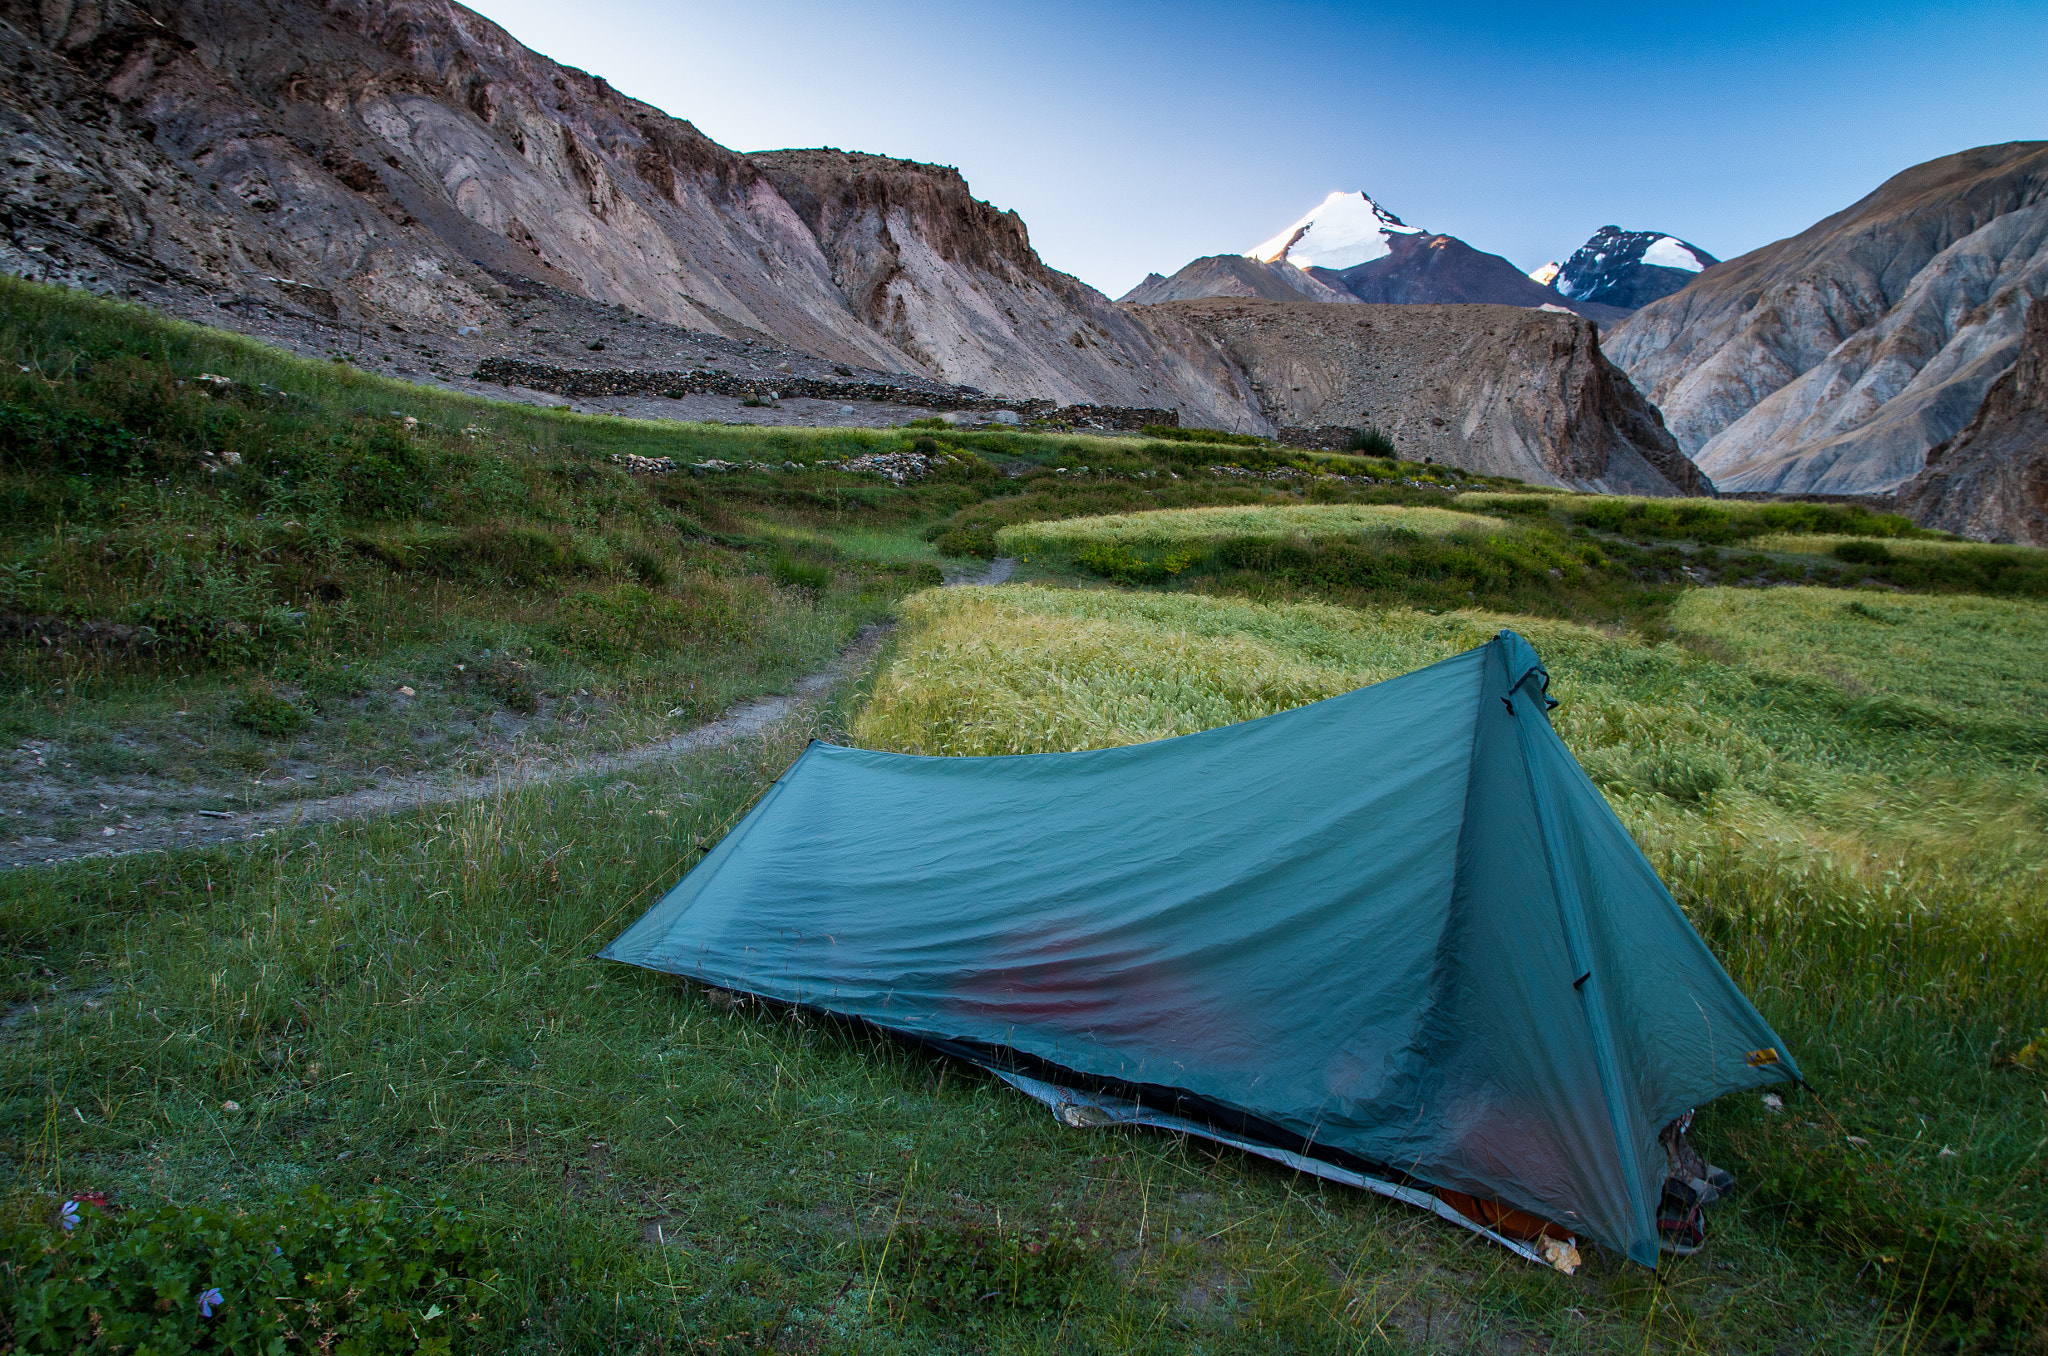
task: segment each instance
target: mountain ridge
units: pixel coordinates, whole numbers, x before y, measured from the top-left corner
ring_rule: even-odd
[[[1684,289],[1644,307],[1607,334],[1605,350],[1662,410],[1682,446],[1723,489],[1804,493],[1867,493],[1891,490],[1922,470],[1928,450],[1960,432],[2018,352],[2025,307],[2048,290],[2048,141],[1977,147],[1903,170],[1855,203],[1796,235],[1707,269]]]

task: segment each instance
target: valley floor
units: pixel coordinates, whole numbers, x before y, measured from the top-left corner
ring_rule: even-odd
[[[2042,554],[1968,548],[1859,507],[1540,496],[1433,467],[1238,445],[959,430],[743,429],[598,418],[424,390],[12,283],[0,299],[0,721],[8,726],[13,808],[64,797],[63,853],[129,834],[101,787],[136,786],[179,814],[285,815],[265,837],[17,866],[0,901],[0,1347],[70,1351],[113,1329],[166,1350],[287,1340],[367,1350],[933,1352],[1996,1352],[2047,1341],[2048,785],[2039,656],[2048,638]],[[1744,1185],[1712,1214],[1708,1248],[1650,1271],[1592,1249],[1575,1277],[1538,1269],[1429,1215],[1188,1139],[1063,1125],[1001,1083],[868,1030],[592,959],[726,834],[812,738],[942,755],[1097,747],[1185,733],[1348,690],[1471,647],[1505,625],[1531,638],[1555,676],[1556,725],[1716,954],[1800,1056],[1812,1087],[1702,1107],[1697,1137]],[[633,473],[624,456],[740,465],[715,475]],[[865,456],[919,469],[898,482],[848,465]]]

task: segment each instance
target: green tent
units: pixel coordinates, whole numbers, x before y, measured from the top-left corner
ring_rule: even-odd
[[[1154,743],[1080,753],[931,759],[813,743],[732,832],[602,955],[734,990],[856,1018],[986,1064],[1078,1124],[1133,1120],[1206,1135],[1327,1175],[1429,1204],[1437,1187],[1522,1209],[1651,1264],[1659,1251],[1656,1211],[1667,1164],[1658,1131],[1691,1108],[1726,1092],[1799,1077],[1782,1042],[1721,968],[1548,722],[1547,672],[1523,638],[1505,630],[1483,647],[1393,680],[1261,719]]]

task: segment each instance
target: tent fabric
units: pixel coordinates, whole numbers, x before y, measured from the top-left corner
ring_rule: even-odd
[[[730,834],[602,955],[710,984],[858,1018],[938,1045],[1018,1054],[1038,1072],[1181,1093],[1247,1137],[1524,1209],[1653,1265],[1658,1249],[1655,1213],[1667,1164],[1656,1134],[1676,1116],[1723,1093],[1800,1076],[1785,1046],[1713,957],[1546,718],[1548,673],[1525,640],[1505,630],[1485,646],[1392,680],[1265,718],[1152,743],[1083,752],[970,758],[919,757],[813,743]]]

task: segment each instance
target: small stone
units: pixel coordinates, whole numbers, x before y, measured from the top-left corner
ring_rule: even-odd
[[[116,830],[112,827],[103,827],[100,832],[101,836],[115,836]]]
[[[992,420],[997,423],[1013,426],[1022,424],[1021,417],[1017,412],[1010,410],[996,410],[992,416]]]
[[[849,405],[842,405],[838,407],[838,413],[843,416],[849,416],[856,413],[855,408]]]
[[[242,1109],[239,1103],[233,1100],[226,1100],[221,1103],[221,1110],[228,1112],[238,1112]]]
[[[414,689],[409,686],[402,686],[397,689],[399,695],[407,697],[412,697],[416,695]]]

